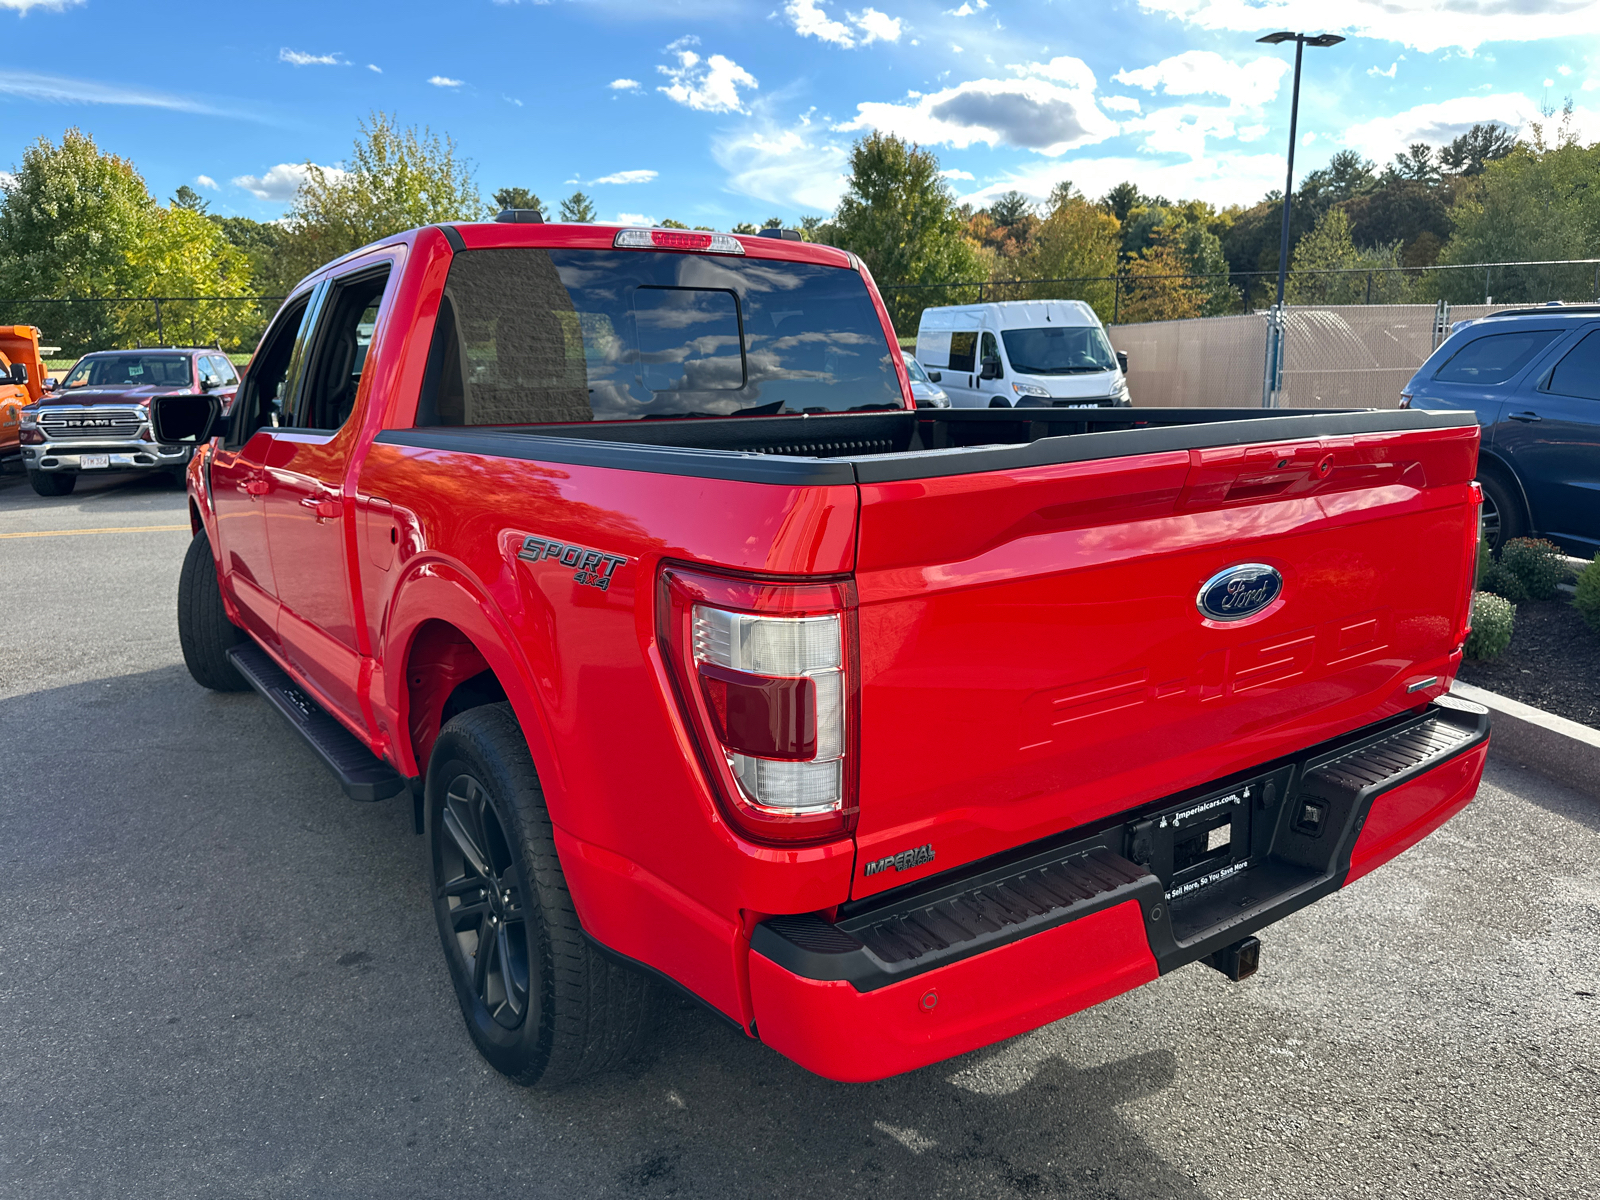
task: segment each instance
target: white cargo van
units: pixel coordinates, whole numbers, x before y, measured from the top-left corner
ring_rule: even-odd
[[[1074,300],[1005,302],[928,308],[921,315],[915,357],[948,394],[953,407],[1055,406],[1060,407],[1126,406],[1131,403],[1125,376],[1126,358],[1113,351],[1099,318],[1088,304]]]

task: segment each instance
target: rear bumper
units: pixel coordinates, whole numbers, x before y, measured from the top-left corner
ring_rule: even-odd
[[[1474,706],[1446,697],[1419,714],[1392,720],[1217,785],[1189,792],[1098,829],[1075,831],[1056,845],[1036,846],[846,907],[832,924],[815,915],[769,918],[753,931],[748,974],[758,1037],[807,1069],[844,1082],[883,1078],[969,1051],[1082,1010],[1230,945],[1358,878],[1420,840],[1465,807],[1478,788],[1488,747],[1488,715]],[[1232,844],[1199,863],[1187,863],[1184,836],[1222,821]]]

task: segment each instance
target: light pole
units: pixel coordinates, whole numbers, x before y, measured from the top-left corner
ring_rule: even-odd
[[[1289,255],[1292,185],[1303,50],[1305,46],[1330,47],[1345,40],[1342,36],[1330,34],[1310,35],[1298,32],[1279,31],[1259,38],[1258,43],[1277,45],[1292,40],[1296,45],[1286,177],[1283,199],[1279,262],[1275,310],[1269,320],[1266,369],[1264,374],[1263,407],[1274,407],[1282,389],[1285,291]]]

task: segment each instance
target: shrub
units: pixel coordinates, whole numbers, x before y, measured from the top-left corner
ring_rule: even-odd
[[[1472,614],[1472,629],[1465,644],[1464,652],[1467,658],[1486,660],[1495,658],[1507,648],[1512,638],[1515,606],[1502,597],[1484,592],[1478,592],[1473,595]]]
[[[1518,538],[1508,541],[1501,552],[1500,564],[1516,576],[1526,590],[1528,598],[1536,600],[1547,600],[1555,598],[1558,584],[1565,578],[1566,570],[1561,549],[1545,539]]]
[[[1528,600],[1530,595],[1520,578],[1507,566],[1502,562],[1492,562],[1480,574],[1478,582],[1478,591],[1485,593],[1491,593],[1514,603]]]
[[[1590,626],[1600,633],[1600,553],[1597,553],[1596,558],[1580,573],[1573,602]]]

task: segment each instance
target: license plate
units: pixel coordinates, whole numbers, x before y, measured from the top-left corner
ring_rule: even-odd
[[[107,453],[97,455],[80,455],[79,464],[80,469],[107,469],[110,464],[110,457]]]

